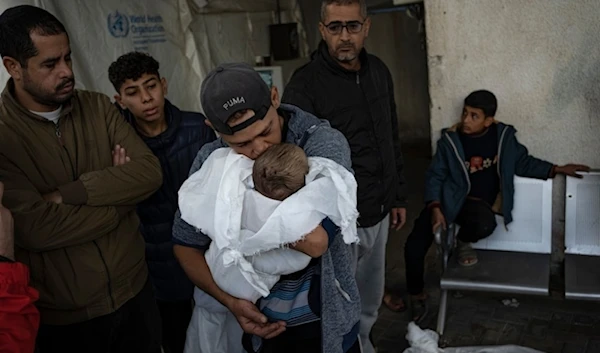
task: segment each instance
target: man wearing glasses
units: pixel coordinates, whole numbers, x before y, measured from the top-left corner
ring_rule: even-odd
[[[319,27],[323,40],[309,63],[297,70],[286,88],[282,101],[294,105],[319,117],[329,120],[332,126],[342,132],[348,140],[351,148],[352,165],[358,184],[359,235],[361,243],[354,248],[357,281],[362,305],[360,336],[364,352],[373,353],[374,348],[369,338],[371,329],[377,318],[378,310],[384,294],[385,260],[385,249],[390,226],[398,231],[406,222],[406,205],[405,184],[392,79],[389,71],[385,64],[377,57],[367,54],[363,46],[368,35],[371,22],[367,15],[365,0],[323,0],[321,10],[321,20]]]

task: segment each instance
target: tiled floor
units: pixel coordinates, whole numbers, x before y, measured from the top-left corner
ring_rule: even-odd
[[[442,344],[448,346],[495,345],[516,344],[540,350],[549,353],[600,353],[600,303],[575,301],[567,301],[562,298],[561,280],[559,275],[552,280],[554,289],[552,297],[512,296],[468,292],[449,294],[446,331],[441,340]],[[408,146],[404,149],[406,169],[406,176],[413,192],[410,196],[408,214],[409,221],[402,231],[391,234],[388,243],[387,264],[388,270],[386,276],[387,284],[398,293],[406,297],[404,289],[404,264],[403,255],[404,243],[412,227],[412,223],[422,208],[423,176],[429,162],[429,147],[425,146]],[[382,306],[380,313],[380,317],[373,330],[373,338],[377,344],[379,353],[391,353],[402,352],[408,345],[405,339],[406,328],[410,320],[408,312],[395,313]],[[432,248],[427,259],[427,289],[431,297],[430,304],[430,314],[421,327],[435,329],[437,317],[439,294],[439,272],[434,249]],[[502,300],[516,298],[519,304],[517,308],[503,305]]]

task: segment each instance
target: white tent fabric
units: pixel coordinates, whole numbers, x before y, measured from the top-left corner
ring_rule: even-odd
[[[274,2],[241,0],[166,0],[146,1],[124,0],[83,1],[73,0],[2,0],[0,4],[0,13],[13,6],[24,4],[39,6],[53,13],[66,27],[70,37],[73,54],[76,88],[102,92],[112,97],[116,92],[108,80],[108,67],[119,56],[133,50],[147,52],[161,63],[160,73],[169,81],[169,99],[180,108],[187,110],[202,111],[199,98],[201,83],[207,72],[220,63],[238,61],[254,63],[254,57],[270,55],[268,26],[276,21]],[[282,13],[282,20],[301,23],[300,11],[292,5],[296,0],[281,1],[283,10],[293,9]],[[9,77],[5,69],[0,68],[0,90]],[[303,39],[303,53],[306,54],[307,48]]]
[[[256,12],[262,12],[275,11],[277,8],[277,0],[190,0],[190,5],[194,7],[194,9],[200,12],[245,12],[249,11]],[[282,11],[289,11],[294,9],[297,4],[297,0],[279,0],[279,6]]]
[[[194,16],[191,25],[191,30],[194,34],[195,43],[198,50],[198,57],[202,70],[207,71],[221,63],[241,61],[253,64],[256,56],[268,56],[270,52],[269,33],[268,25],[276,23],[277,19],[274,12],[268,11],[264,12],[231,12],[198,14]],[[299,34],[301,38],[301,53],[305,55],[309,52],[306,44],[305,35],[300,24],[301,18],[299,11],[282,13],[282,22],[299,22]]]
[[[112,97],[115,92],[108,79],[108,67],[117,57],[129,51],[136,50],[147,52],[154,56],[161,64],[161,74],[171,82],[170,96],[174,97],[174,102],[187,109],[199,110],[199,83],[204,73],[200,71],[200,67],[194,42],[189,26],[192,21],[192,14],[185,0],[160,0],[145,2],[130,0],[110,0],[81,2],[76,0],[37,0],[13,2],[21,4],[27,3],[47,9],[61,20],[66,27],[70,37],[77,88],[99,91]],[[2,70],[2,83],[6,82],[7,76],[6,70]]]

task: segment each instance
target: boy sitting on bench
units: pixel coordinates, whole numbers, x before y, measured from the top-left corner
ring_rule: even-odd
[[[461,122],[452,127],[443,130],[441,138],[437,141],[437,151],[426,174],[425,191],[426,206],[416,221],[405,245],[406,279],[411,301],[413,319],[419,323],[427,313],[427,296],[424,290],[424,258],[432,243],[436,229],[440,227],[445,230],[447,224],[456,223],[461,227],[457,235],[457,259],[461,266],[473,266],[478,262],[477,254],[470,244],[491,235],[496,227],[495,214],[503,215],[505,226],[512,222],[511,212],[513,207],[514,187],[513,181],[515,175],[532,178],[543,179],[553,178],[557,173],[581,178],[577,171],[589,171],[589,166],[571,164],[557,166],[529,155],[526,147],[517,141],[515,127],[495,121],[497,101],[493,93],[483,90],[471,92],[464,101]]]

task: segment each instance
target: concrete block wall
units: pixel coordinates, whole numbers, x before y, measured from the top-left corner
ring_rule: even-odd
[[[518,139],[529,148],[531,154],[558,164],[577,161],[600,169],[600,2],[596,0],[575,0],[565,1],[543,0],[425,0],[432,138],[434,148],[441,129],[458,121],[464,97],[473,90],[484,88],[493,91],[500,101],[496,119],[516,126]],[[564,178],[559,177],[554,182],[553,209],[554,261],[562,259],[564,228]]]

